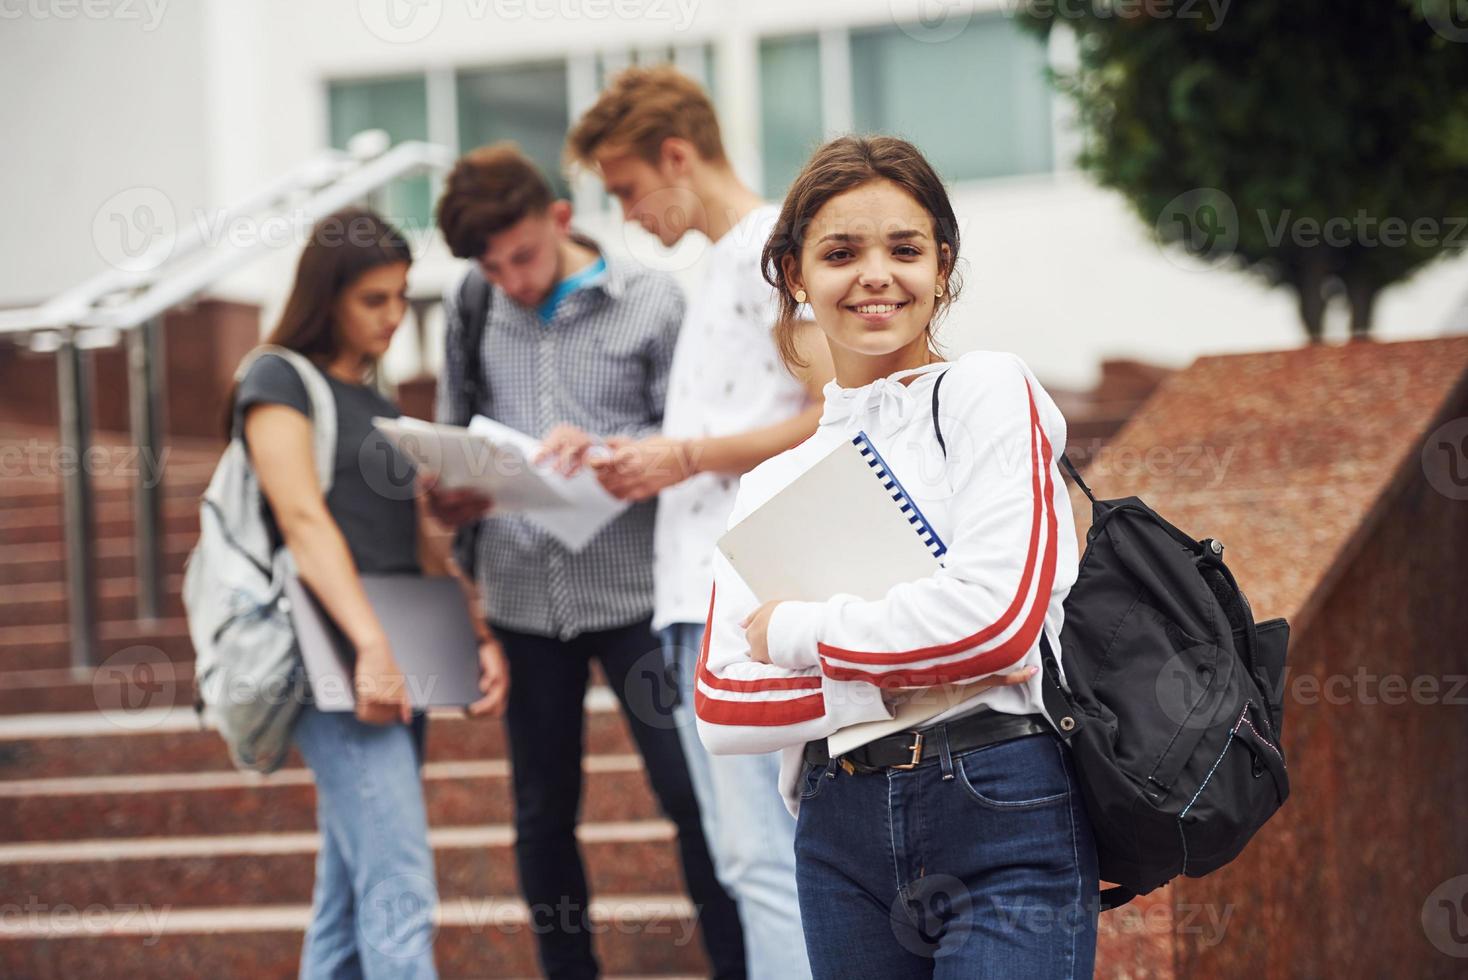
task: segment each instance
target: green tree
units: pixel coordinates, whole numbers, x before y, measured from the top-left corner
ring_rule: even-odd
[[[1161,238],[1205,259],[1247,270],[1296,291],[1301,319],[1311,341],[1321,340],[1325,309],[1338,297],[1348,304],[1352,335],[1368,334],[1378,293],[1435,258],[1468,246],[1468,6],[1456,0],[1026,0],[1025,19],[1043,34],[1062,24],[1077,34],[1079,67],[1054,79],[1075,102],[1085,139],[1080,164],[1102,184],[1120,191]]]

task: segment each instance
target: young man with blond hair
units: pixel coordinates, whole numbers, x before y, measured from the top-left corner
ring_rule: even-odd
[[[710,756],[698,738],[693,707],[697,663],[712,584],[712,555],[729,519],[741,473],[808,438],[817,428],[825,385],[833,376],[828,346],[811,324],[800,331],[798,345],[809,367],[797,378],[784,366],[775,345],[776,296],[760,272],[760,254],[779,212],[739,179],[726,156],[714,107],[698,84],[672,67],[636,68],[618,74],[568,135],[568,160],[597,174],[629,223],[635,222],[670,247],[692,232],[709,239],[702,284],[691,298],[675,350],[661,434],[608,441],[613,456],[592,462],[604,486],[626,500],[660,499],[655,534],[655,606],[653,623],[679,676],[681,699],[675,713],[722,879],[734,890],[744,928],[750,977],[808,977],[794,875],[794,824],[777,790],[779,759],[774,756]]]
[[[664,813],[676,825],[682,866],[716,978],[743,978],[745,955],[737,907],[717,878],[680,737],[630,696],[649,656],[658,654],[651,636],[654,500],[633,504],[576,553],[518,514],[484,515],[492,503],[471,493],[432,491],[429,499],[438,518],[456,527],[478,524],[470,563],[510,671],[505,720],[515,799],[516,861],[544,973],[553,979],[596,977],[586,878],[575,835],[582,786],[583,714],[591,660],[595,658],[618,700]],[[453,167],[438,207],[438,224],[452,253],[473,263],[465,278],[445,295],[446,355],[437,411],[439,420],[462,425],[479,413],[542,439],[544,453],[577,457],[594,438],[640,440],[659,433],[673,349],[684,311],[681,293],[670,278],[604,254],[596,242],[571,230],[571,204],[555,199],[542,173],[511,143],[473,150]]]

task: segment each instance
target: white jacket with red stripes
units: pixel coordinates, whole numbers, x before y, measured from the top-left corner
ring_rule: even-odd
[[[1077,576],[1077,547],[1070,502],[1056,463],[1065,446],[1066,423],[1021,358],[1002,352],[972,352],[956,360],[901,372],[854,390],[828,384],[820,426],[808,441],[765,462],[743,477],[729,525],[737,523],[841,443],[864,431],[948,549],[941,569],[928,578],[894,587],[882,600],[868,601],[841,594],[823,602],[789,601],[777,606],[767,630],[771,664],[752,662],[741,622],[759,603],[721,553],[714,558],[715,578],[694,695],[699,735],[714,754],[761,753],[783,748],[780,790],[792,814],[799,810],[797,783],[804,744],[855,723],[892,716],[885,698],[940,683],[965,683],[1039,663],[1039,631],[1046,630],[1058,657],[1063,602]],[[982,705],[1007,713],[1043,712],[1040,674],[1025,683],[982,690],[932,720],[951,720]],[[940,414],[947,458],[938,444],[932,421],[932,384],[946,370],[940,391]]]

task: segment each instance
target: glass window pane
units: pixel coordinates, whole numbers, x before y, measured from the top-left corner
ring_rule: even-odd
[[[818,42],[814,34],[788,37],[763,39],[760,45],[760,98],[764,193],[768,199],[778,200],[822,140],[820,71]]]
[[[902,136],[914,142],[947,181],[1050,171],[1052,167],[1051,126],[1051,92],[1044,75],[1047,59],[1044,43],[1006,17],[975,18],[957,37],[940,42],[921,41],[896,26],[851,32],[853,116],[857,131]]]
[[[557,196],[569,197],[569,189],[562,174],[561,161],[562,148],[569,129],[569,96],[566,63],[558,61],[461,72],[457,81],[460,153],[500,140],[512,139],[543,170]]]
[[[331,146],[344,149],[351,137],[367,129],[384,129],[395,145],[405,140],[427,140],[427,109],[426,80],[421,76],[403,78],[341,81],[329,83],[328,104]],[[421,175],[396,181],[384,188],[382,195],[387,218],[411,234],[427,227],[431,220],[431,192],[429,175]]]

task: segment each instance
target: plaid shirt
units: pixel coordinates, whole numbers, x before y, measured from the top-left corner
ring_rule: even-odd
[[[540,439],[561,422],[574,425],[595,436],[645,437],[660,432],[672,354],[684,311],[683,296],[672,278],[607,257],[607,273],[564,298],[549,321],[497,293],[492,297],[480,351],[484,382],[481,403],[470,407],[463,392],[466,371],[457,281],[445,294],[446,353],[436,409],[437,420],[462,425],[479,413]],[[624,626],[649,615],[653,605],[653,534],[656,499],[631,505],[576,555],[520,515],[491,515],[479,527],[474,572],[490,621],[513,630],[566,640],[581,633]]]

